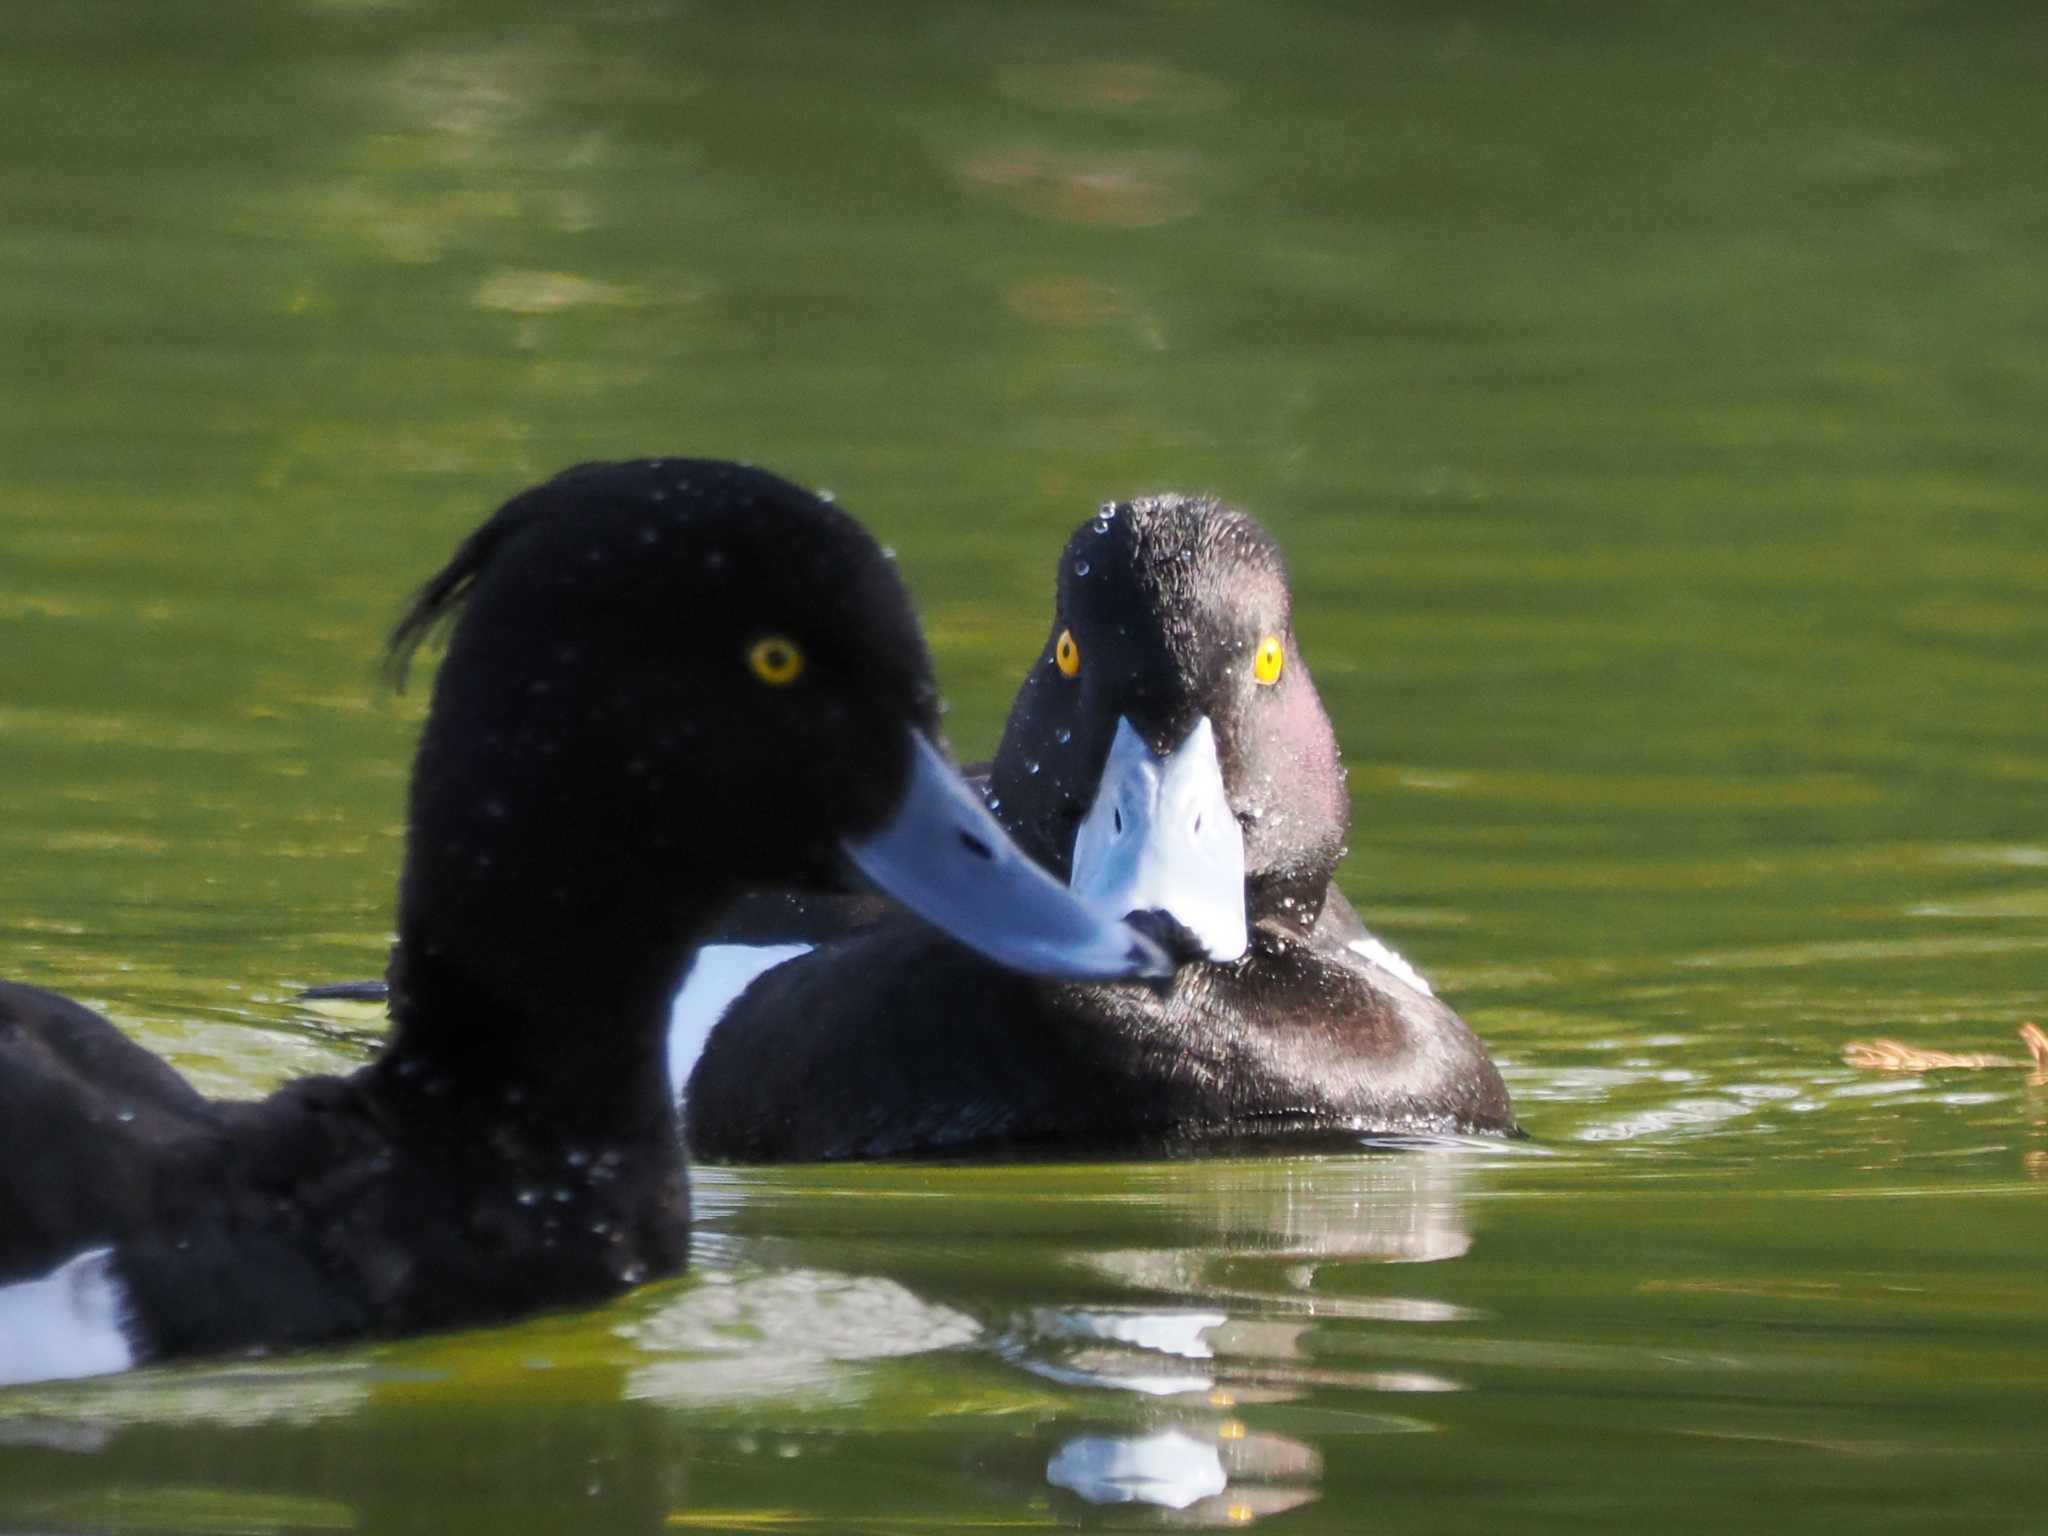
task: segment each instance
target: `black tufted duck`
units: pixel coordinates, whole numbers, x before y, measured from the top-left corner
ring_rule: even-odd
[[[454,619],[413,772],[386,1050],[354,1075],[296,1080],[260,1102],[211,1101],[89,1009],[42,990],[0,982],[0,1109],[14,1169],[0,1186],[0,1381],[83,1374],[179,1355],[294,1346],[471,1324],[607,1297],[686,1262],[688,1195],[663,1048],[670,999],[690,938],[746,884],[836,885],[843,857],[897,898],[1008,965],[1098,978],[1164,972],[1160,951],[1124,925],[1099,919],[1017,851],[936,749],[937,702],[925,647],[895,568],[848,515],[768,473],[722,463],[675,460],[580,466],[513,499],[482,525],[420,594],[392,641],[397,666],[440,621]]]
[[[710,1160],[761,1161],[960,1155],[1148,1154],[1373,1135],[1516,1131],[1507,1091],[1479,1039],[1409,966],[1370,935],[1331,880],[1347,836],[1348,798],[1334,734],[1297,645],[1283,561],[1274,542],[1252,517],[1208,498],[1163,495],[1105,507],[1074,534],[1060,558],[1051,633],[1019,692],[987,781],[988,803],[1023,849],[1106,911],[1164,913],[1183,948],[1199,954],[1163,994],[1136,986],[1048,983],[1006,972],[932,933],[890,918],[767,971],[717,1022],[687,1084],[685,1121],[692,1154]]]

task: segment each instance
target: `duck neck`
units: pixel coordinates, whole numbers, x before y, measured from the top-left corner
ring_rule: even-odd
[[[484,1119],[509,1130],[521,1141],[669,1145],[675,1138],[675,1114],[665,1060],[670,1001],[692,930],[700,928],[703,915],[666,912],[658,919],[623,902],[598,898],[534,921],[531,911],[508,910],[506,903],[472,903],[451,914],[420,900],[403,901],[400,938],[389,968],[393,1033],[377,1071],[394,1090],[430,1094],[457,1116]]]

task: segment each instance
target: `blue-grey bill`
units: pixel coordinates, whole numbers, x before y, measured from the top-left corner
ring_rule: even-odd
[[[969,785],[926,738],[914,734],[911,770],[903,797],[889,820],[872,835],[843,842],[844,852],[867,879],[923,919],[1002,966],[1048,978],[1078,980],[1157,978],[1172,974],[1173,962],[1153,939],[1077,897],[1017,848]]]
[[[1243,839],[1223,780],[1211,721],[1204,715],[1181,743],[1163,758],[1154,753],[1127,719],[1121,719],[1092,804],[1076,835],[1069,888],[1100,910],[1122,913],[1149,910],[1166,911],[1202,944],[1209,960],[1226,963],[1240,958],[1248,948]]]

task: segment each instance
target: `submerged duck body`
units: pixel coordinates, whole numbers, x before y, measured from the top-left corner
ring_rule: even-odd
[[[391,982],[392,1037],[380,1057],[353,1075],[301,1079],[256,1102],[211,1101],[89,1009],[39,989],[0,982],[0,1113],[14,1157],[0,1189],[0,1381],[83,1374],[167,1357],[419,1332],[592,1301],[683,1267],[689,1248],[687,1183],[664,1055],[669,1001],[692,937],[749,885],[838,886],[845,863],[1005,962],[1059,974],[1117,976],[1164,969],[1158,950],[1120,924],[1102,922],[1016,851],[934,747],[938,707],[923,641],[894,567],[850,517],[773,475],[714,461],[584,465],[514,499],[478,529],[422,593],[393,640],[398,660],[444,619],[454,625],[415,763]]]
[[[1371,936],[1331,881],[1347,835],[1348,803],[1337,743],[1293,633],[1290,593],[1278,548],[1252,517],[1209,499],[1165,495],[1103,508],[1062,551],[1051,633],[1017,696],[987,782],[989,804],[1023,849],[1106,911],[1162,913],[1192,959],[1163,993],[1130,986],[1050,983],[1005,972],[939,938],[889,919],[775,967],[750,986],[712,1031],[688,1083],[686,1121],[692,1152],[708,1160],[763,1161],[950,1155],[1143,1155],[1373,1135],[1516,1131],[1510,1099],[1482,1043],[1425,981]]]

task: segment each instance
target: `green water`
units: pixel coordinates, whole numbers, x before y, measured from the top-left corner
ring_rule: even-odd
[[[1848,1068],[1843,1044],[1878,1036],[2020,1058],[2016,1026],[2048,1013],[2048,112],[2048,20],[2034,7],[1849,0],[1800,6],[872,5],[104,4],[10,9],[0,88],[0,971],[88,999],[216,1092],[360,1061],[374,1034],[294,1009],[300,984],[380,969],[416,701],[379,691],[374,658],[401,599],[497,499],[570,461],[651,452],[741,456],[834,490],[899,551],[932,635],[958,749],[985,753],[1044,626],[1056,546],[1099,498],[1213,489],[1261,514],[1293,556],[1298,630],[1351,762],[1356,818],[1344,889],[1495,1046],[1534,1142],[1436,1153],[1168,1166],[706,1172],[695,1272],[593,1314],[301,1360],[178,1369],[0,1395],[0,1527],[25,1530],[913,1531],[1247,1523],[1287,1530],[2048,1530],[2048,1089],[2019,1068],[1892,1077]],[[1153,1473],[1139,1502],[1103,1503],[1107,1445]]]

